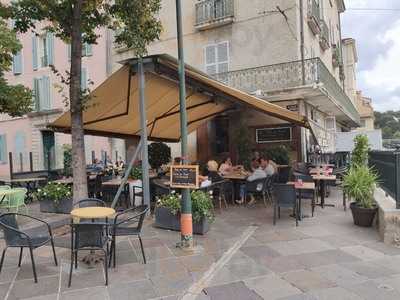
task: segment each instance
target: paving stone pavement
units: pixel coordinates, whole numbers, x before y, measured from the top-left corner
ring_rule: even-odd
[[[56,238],[56,249],[60,264],[54,267],[50,246],[35,250],[39,283],[34,284],[29,257],[25,253],[21,268],[17,268],[18,250],[12,249],[7,251],[3,270],[0,275],[0,298],[9,300],[22,299],[60,300],[69,299],[80,300],[103,299],[112,300],[137,299],[168,300],[181,299],[191,286],[198,282],[232,248],[249,226],[254,225],[258,227],[250,237],[243,241],[240,248],[231,255],[230,259],[211,275],[211,279],[200,294],[189,299],[208,300],[276,299],[285,300],[353,300],[400,299],[400,249],[381,243],[375,228],[361,228],[353,225],[350,211],[343,211],[340,192],[333,188],[327,201],[337,207],[317,208],[313,218],[305,218],[296,229],[294,220],[289,217],[290,211],[283,211],[276,225],[272,225],[272,207],[265,208],[261,202],[254,207],[230,207],[216,214],[216,219],[207,235],[194,237],[199,249],[194,253],[184,252],[174,246],[180,237],[178,232],[162,230],[154,227],[152,218],[146,220],[143,232],[143,239],[148,264],[143,264],[139,243],[135,238],[120,238],[117,245],[117,267],[109,270],[109,286],[104,286],[104,273],[100,265],[91,269],[81,262],[73,274],[71,288],[67,287],[69,267],[69,235]],[[59,224],[63,223],[62,216],[40,215],[36,203],[29,207],[33,214]],[[309,203],[304,201],[303,210],[310,211]],[[5,245],[0,240],[0,249]],[[80,259],[86,253],[80,253]]]

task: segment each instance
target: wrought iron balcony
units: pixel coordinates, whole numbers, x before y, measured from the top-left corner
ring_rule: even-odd
[[[330,46],[330,37],[329,39],[330,34],[328,26],[324,20],[322,18],[320,21],[321,32],[320,33],[320,42],[319,40],[320,45],[323,50],[327,50]]]
[[[321,20],[320,13],[320,9],[319,5],[316,0],[309,0],[308,6],[308,10],[307,21],[312,31],[315,35],[320,33],[321,32],[320,23],[320,18]]]
[[[293,88],[312,87],[317,86],[325,91],[324,92],[344,109],[345,114],[353,120],[359,122],[359,115],[355,106],[334,77],[322,61],[318,58],[304,60],[304,83],[302,76],[302,61],[295,61],[234,71],[214,75],[214,78],[230,86],[241,90],[250,93],[260,90],[264,92],[268,92],[295,89]]]
[[[233,22],[234,16],[234,0],[203,0],[203,1],[196,3],[195,12],[196,10],[196,20],[195,27],[200,30],[203,30],[228,24]]]

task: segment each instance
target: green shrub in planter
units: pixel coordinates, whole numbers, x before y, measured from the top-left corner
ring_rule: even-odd
[[[162,165],[167,164],[171,161],[171,150],[169,146],[164,143],[160,142],[154,142],[156,143],[151,143],[148,147],[149,162],[150,166],[154,169],[159,169]]]
[[[155,213],[155,223],[157,227],[166,229],[179,230],[180,228],[181,199],[181,195],[177,194],[173,192],[172,194],[162,196],[157,202]],[[212,199],[211,199],[210,195],[202,191],[195,191],[191,192],[192,202],[193,234],[204,234],[209,230],[210,224],[214,219]]]
[[[40,211],[50,213],[70,213],[72,206],[73,201],[72,200],[72,195],[71,188],[67,185],[58,183],[50,182],[46,186],[42,188],[37,190],[34,194],[34,198],[38,200],[40,204]]]
[[[374,198],[374,192],[378,181],[378,177],[374,170],[364,165],[356,166],[351,167],[343,179],[343,189],[345,194],[350,198],[354,200],[350,205],[355,225],[365,226],[368,227],[372,225],[377,210]]]
[[[63,144],[63,175],[67,177],[73,176],[72,175],[72,147],[69,145],[65,144],[64,146]]]
[[[351,166],[353,167],[362,166],[366,166],[368,163],[368,154],[370,150],[368,137],[365,135],[360,135],[362,134],[355,136],[354,141],[355,146],[354,148],[351,155]]]

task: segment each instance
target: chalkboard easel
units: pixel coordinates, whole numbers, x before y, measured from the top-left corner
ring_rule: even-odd
[[[199,165],[174,165],[170,167],[170,187],[175,188],[198,189],[199,185]]]

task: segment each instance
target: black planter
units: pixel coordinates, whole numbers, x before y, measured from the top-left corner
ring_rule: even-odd
[[[162,207],[157,207],[155,210],[155,226],[160,228],[172,230],[176,231],[180,231],[180,219],[179,215],[175,215],[170,212],[168,208]],[[203,218],[200,222],[193,223],[193,233],[202,235],[208,232],[210,228],[210,224],[207,218]]]
[[[52,200],[43,200],[39,201],[40,205],[40,210],[41,212],[50,213],[57,213],[68,214],[70,213],[72,209],[73,203],[72,199],[64,199],[66,200],[62,200],[57,203],[56,203]]]
[[[354,224],[359,226],[366,227],[371,227],[374,219],[377,212],[378,208],[367,208],[359,207],[356,202],[352,202],[350,205],[350,209],[351,209],[354,222]]]

